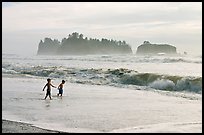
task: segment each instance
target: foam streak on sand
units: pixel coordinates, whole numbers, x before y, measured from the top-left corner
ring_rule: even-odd
[[[126,133],[168,133],[193,133],[197,132],[198,133],[202,133],[200,129],[202,129],[202,122],[189,122],[185,123],[164,123],[149,125],[140,126],[136,127],[121,129],[117,129],[110,132],[113,133],[121,133],[119,132]]]

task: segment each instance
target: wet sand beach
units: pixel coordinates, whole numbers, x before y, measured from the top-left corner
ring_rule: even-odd
[[[7,120],[2,119],[2,133],[61,133],[61,131],[56,131],[45,129],[40,128],[32,125],[33,124],[22,123],[24,122],[18,122]]]

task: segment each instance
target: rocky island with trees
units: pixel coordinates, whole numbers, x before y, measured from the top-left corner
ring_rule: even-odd
[[[144,41],[142,45],[141,43],[140,47],[139,45],[136,52],[136,54],[143,55],[145,54],[146,56],[146,54],[151,55],[166,54],[170,54],[172,55],[177,54],[176,47],[173,46],[168,44],[152,44],[148,41]]]
[[[39,44],[37,54],[40,55],[77,55],[96,54],[132,54],[132,50],[129,44],[126,43],[126,41],[118,41],[111,39],[111,40],[103,38],[101,40],[94,38],[89,38],[89,39],[86,37],[84,38],[83,34],[80,34],[76,32],[71,33],[73,34],[69,34],[68,38],[63,38],[61,42],[56,39],[52,40],[51,38],[45,38],[43,43],[42,39]]]

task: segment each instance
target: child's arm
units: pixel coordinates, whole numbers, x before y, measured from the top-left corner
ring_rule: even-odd
[[[51,84],[50,84],[52,87],[57,88],[57,87]]]
[[[61,83],[58,87],[59,90],[61,87]]]
[[[46,84],[43,89],[43,92],[44,90],[47,85],[48,84]]]

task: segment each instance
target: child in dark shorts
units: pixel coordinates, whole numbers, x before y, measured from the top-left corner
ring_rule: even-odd
[[[47,84],[44,86],[43,90],[43,92],[46,86],[47,88],[47,90],[46,95],[44,99],[46,99],[48,95],[51,101],[51,86],[57,88],[57,87],[51,84],[51,79],[48,78],[47,80]]]
[[[63,86],[65,82],[63,79],[62,82],[58,87],[59,93],[57,94],[58,96],[61,95],[62,97],[63,91]]]

